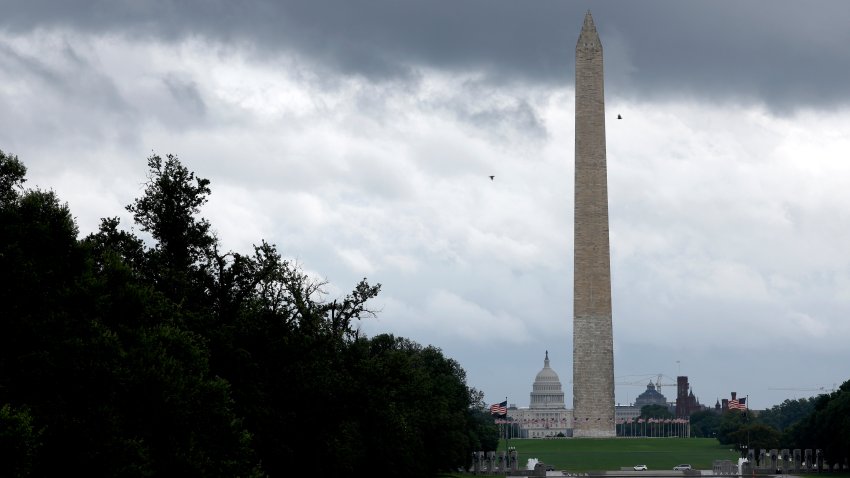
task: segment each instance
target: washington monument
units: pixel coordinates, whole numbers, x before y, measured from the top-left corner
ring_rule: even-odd
[[[614,406],[613,346],[606,153],[602,46],[591,15],[588,10],[576,47],[575,82],[575,166],[573,360],[573,436],[578,437],[615,437]]]

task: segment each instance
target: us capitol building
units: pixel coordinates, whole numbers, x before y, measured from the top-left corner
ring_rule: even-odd
[[[566,408],[562,386],[558,375],[550,366],[550,361],[546,350],[543,367],[536,375],[530,397],[530,406],[526,408],[517,408],[515,404],[510,404],[507,411],[507,421],[498,423],[506,423],[510,425],[509,432],[511,438],[540,438],[573,437],[573,410]],[[660,393],[659,384],[649,380],[645,391],[638,396],[633,404],[615,407],[616,423],[631,422],[640,416],[642,407],[649,405],[664,405],[676,418],[687,418],[691,413],[709,408],[699,403],[694,395],[686,376],[678,376],[677,381],[677,398],[675,402],[668,402],[665,396]],[[619,436],[623,431],[618,427],[615,432]],[[715,408],[719,411],[721,407],[719,401]]]
[[[541,438],[561,436],[572,436],[572,410],[565,408],[564,395],[558,374],[550,366],[550,361],[546,350],[543,369],[536,375],[530,397],[530,408],[518,408],[511,406],[508,410],[508,419],[513,422],[512,436],[520,438]]]

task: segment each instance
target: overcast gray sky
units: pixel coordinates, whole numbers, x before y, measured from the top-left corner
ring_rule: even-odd
[[[363,276],[384,286],[373,306],[381,312],[361,325],[369,335],[388,332],[439,348],[467,371],[469,385],[483,391],[489,403],[505,400],[525,407],[546,350],[564,385],[568,407],[572,401],[572,261],[574,49],[585,11],[591,9],[604,46],[614,315],[616,401],[631,403],[653,376],[670,385],[678,374],[688,375],[695,394],[708,405],[737,391],[759,409],[828,389],[850,378],[850,157],[850,3],[842,1],[654,1],[632,2],[541,0],[378,1],[0,1],[0,149],[17,155],[29,167],[29,185],[53,189],[70,205],[83,235],[94,231],[102,217],[119,215],[130,226],[124,207],[142,192],[147,155],[173,153],[213,187],[205,212],[226,248],[243,251],[264,238],[329,285],[330,298],[347,293]],[[673,401],[674,386],[660,388]]]

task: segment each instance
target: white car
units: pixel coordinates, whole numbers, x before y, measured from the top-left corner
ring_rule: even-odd
[[[692,469],[691,465],[687,464],[679,464],[672,469],[675,471],[683,471],[690,470]]]
[[[648,470],[647,466],[645,465],[636,465],[632,468],[636,471],[644,471]]]

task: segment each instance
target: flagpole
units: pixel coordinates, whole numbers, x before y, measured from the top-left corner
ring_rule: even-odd
[[[745,423],[749,424],[749,418],[748,411],[749,403],[748,394],[745,399],[745,407],[743,411],[744,411],[745,417]],[[749,451],[750,441],[750,430],[748,425],[747,430],[747,448]]]
[[[509,436],[508,427],[512,426],[508,421],[508,397],[505,397],[505,456],[509,465],[510,465],[511,460],[511,450],[510,443],[508,440],[508,434]],[[507,469],[510,469],[510,466],[508,466]]]

